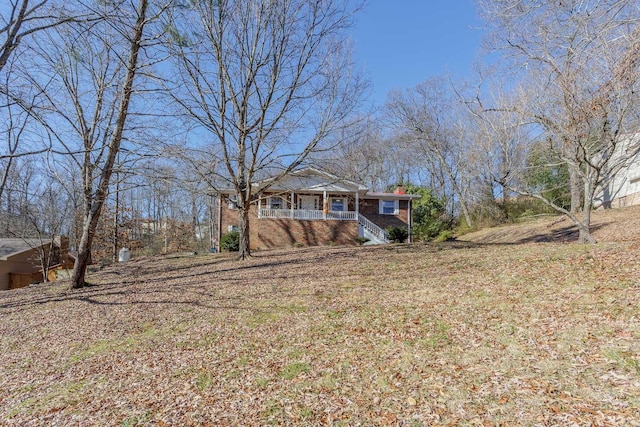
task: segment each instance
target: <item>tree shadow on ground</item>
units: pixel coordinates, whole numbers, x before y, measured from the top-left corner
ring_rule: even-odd
[[[68,289],[68,282],[60,282],[54,290],[46,284],[37,285],[6,295],[0,294],[0,310],[14,312],[26,307],[64,301],[79,301],[95,305],[111,306],[145,304],[182,304],[208,308],[231,309],[252,309],[242,305],[243,301],[260,297],[260,293],[237,294],[232,296],[217,295],[221,287],[236,286],[240,289],[246,289],[254,285],[256,281],[268,276],[271,281],[306,279],[305,267],[326,263],[339,266],[345,264],[345,260],[357,260],[380,251],[421,255],[446,250],[459,250],[480,248],[486,246],[551,242],[562,243],[577,241],[578,231],[574,225],[551,229],[543,233],[534,233],[506,243],[499,242],[500,236],[495,234],[485,241],[453,241],[438,243],[393,244],[356,247],[307,247],[294,249],[295,257],[291,256],[291,250],[272,250],[256,252],[249,261],[236,261],[233,255],[199,259],[195,258],[193,263],[173,266],[168,262],[180,257],[166,257],[141,259],[130,263],[116,264],[94,273],[98,282],[80,289]],[[592,226],[593,231],[606,227],[607,223]],[[261,294],[278,294],[278,290],[272,289]],[[344,274],[353,276],[354,272],[345,267]],[[342,272],[339,270],[332,272],[337,280]],[[289,288],[287,296],[298,295]]]
[[[466,243],[471,243],[479,245],[497,245],[515,245],[531,243],[577,243],[579,235],[579,230],[575,225],[571,224],[564,227],[549,227],[546,229],[540,228],[536,230],[530,230],[528,234],[520,237],[514,234],[513,230],[510,229],[497,231],[473,241],[468,241],[460,240]],[[606,227],[612,223],[599,223],[591,226],[590,230],[592,233]]]
[[[41,284],[24,288],[22,292],[5,295],[11,298],[2,299],[0,294],[0,310],[7,312],[18,311],[23,308],[57,302],[78,301],[96,305],[111,306],[146,304],[182,304],[208,308],[231,309],[251,309],[241,304],[245,300],[259,298],[262,293],[252,292],[245,295],[221,296],[216,294],[222,287],[235,286],[246,289],[255,283],[246,280],[247,272],[254,272],[253,277],[261,277],[261,270],[270,271],[270,280],[279,279],[291,279],[304,274],[304,266],[327,262],[337,263],[346,257],[354,258],[353,248],[337,248],[318,252],[318,248],[305,248],[296,252],[299,256],[293,258],[283,259],[280,253],[267,251],[251,258],[249,262],[237,261],[230,258],[215,259],[210,262],[196,262],[190,265],[164,268],[161,259],[149,260],[149,265],[116,264],[94,273],[98,283],[93,283],[78,289],[68,289],[68,281],[55,284]],[[288,290],[286,297],[309,295],[301,293],[297,294]],[[272,294],[285,291],[271,290],[262,294]],[[280,274],[273,274],[273,268],[281,270]],[[169,271],[182,273],[166,275]],[[214,282],[208,279],[216,276]]]

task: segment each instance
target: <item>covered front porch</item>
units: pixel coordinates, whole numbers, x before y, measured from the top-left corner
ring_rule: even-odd
[[[287,194],[277,193],[266,195],[258,200],[258,218],[279,219],[358,221],[359,217],[359,195],[357,191],[350,194],[346,193],[329,193],[325,191],[321,193],[312,193],[308,192],[302,193],[291,192]]]
[[[352,193],[336,193],[324,192],[315,194],[306,192],[302,193],[291,192],[287,194],[277,193],[266,195],[258,200],[258,219],[275,219],[280,220],[285,219],[303,221],[353,221],[358,223],[358,235],[367,238],[374,243],[388,243],[387,232],[375,224],[360,213],[360,197],[357,191]]]

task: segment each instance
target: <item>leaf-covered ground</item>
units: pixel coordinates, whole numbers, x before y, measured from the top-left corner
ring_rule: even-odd
[[[504,243],[508,244],[517,243],[546,242],[577,242],[578,230],[567,216],[549,215],[547,216],[521,219],[520,223],[498,227],[488,228],[472,233],[461,236],[461,240],[479,243]],[[600,209],[592,211],[591,234],[597,241],[606,242],[640,240],[640,205],[617,209]]]
[[[79,291],[66,290],[67,284],[41,285],[0,293],[0,425],[33,426],[77,425],[153,426],[226,425],[640,425],[640,240],[587,246],[550,243],[503,245],[461,243],[291,249],[261,252],[245,263],[224,254],[137,259],[90,274],[93,286]]]

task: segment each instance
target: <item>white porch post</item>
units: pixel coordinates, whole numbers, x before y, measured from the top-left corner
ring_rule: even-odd
[[[262,198],[260,196],[258,199],[258,219],[262,218],[261,217],[261,206],[262,206],[261,202]]]
[[[412,221],[411,212],[411,205],[412,200],[410,198],[408,201],[408,243],[412,243],[411,226],[411,219]]]
[[[326,190],[324,191],[323,192],[323,205],[322,203],[323,209],[323,219],[326,220],[327,218],[327,212],[328,208],[327,199],[327,194]]]
[[[293,219],[294,219],[295,214],[294,209],[294,193],[292,190],[290,196],[291,197],[290,208],[290,218]]]
[[[358,190],[356,190],[355,197],[355,208],[356,220],[359,220],[359,195]]]

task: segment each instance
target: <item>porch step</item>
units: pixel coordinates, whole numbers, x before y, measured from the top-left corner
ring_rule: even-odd
[[[390,240],[388,239],[386,231],[372,222],[362,215],[358,213],[359,236],[368,238],[369,240],[368,244],[381,244],[390,243]]]

